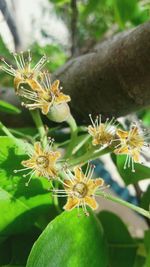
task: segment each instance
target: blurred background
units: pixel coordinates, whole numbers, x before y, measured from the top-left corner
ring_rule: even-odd
[[[149,20],[150,0],[144,0],[141,1],[133,0],[50,0],[0,0],[0,56],[4,56],[11,61],[11,57],[10,52],[26,50],[31,49],[36,61],[45,53],[50,57],[50,64],[48,64],[49,71],[53,72],[71,58],[89,52],[96,44],[105,40],[117,33],[134,27]],[[106,156],[101,160],[101,169],[97,171],[101,174],[104,172],[105,177],[107,177],[107,183],[112,183],[112,188],[118,194],[123,196],[123,198],[136,204],[138,201],[136,198],[136,191],[133,186],[129,186],[128,189],[124,190],[124,184],[114,167],[111,159]],[[121,207],[118,211],[128,224],[132,216],[135,216],[132,220],[132,232],[134,232],[136,227],[136,234],[141,235],[141,228],[145,229],[146,224],[142,219],[138,218],[140,224],[137,224],[137,218],[131,211],[124,212]],[[132,117],[120,118],[123,123],[129,122],[133,117],[134,120],[141,119],[146,128],[150,126],[150,109],[148,108],[136,113]],[[0,72],[0,87],[9,87],[12,78]],[[140,181],[141,190],[146,190],[149,184],[149,180]],[[112,207],[106,202],[107,209],[118,210],[112,203]],[[147,154],[147,165],[150,159]],[[105,208],[105,202],[101,205]]]
[[[45,52],[51,57],[51,71],[55,70],[59,66],[63,64],[68,58],[82,54],[87,52],[97,43],[104,40],[118,32],[127,29],[132,28],[148,20],[149,18],[149,10],[150,2],[145,0],[140,1],[134,0],[81,0],[28,0],[0,0],[0,33],[1,37],[0,44],[0,48],[1,54],[5,54],[7,49],[10,51],[19,51],[31,48],[37,56],[37,57]]]

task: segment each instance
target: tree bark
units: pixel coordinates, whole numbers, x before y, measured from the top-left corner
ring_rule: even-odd
[[[66,94],[70,94],[72,100],[71,102],[71,106],[76,116],[82,120],[87,120],[89,113],[96,114],[100,113],[105,116],[113,116],[118,117],[140,109],[150,105],[150,21],[133,29],[126,32],[120,33],[111,39],[97,45],[94,50],[87,54],[73,59],[68,62],[54,74],[54,78],[59,78]]]
[[[88,121],[88,114],[91,113],[94,115],[101,113],[105,117],[113,116],[118,117],[140,109],[150,105],[150,21],[126,32],[119,33],[114,37],[97,45],[90,53],[80,56],[69,61],[63,66],[56,71],[52,77],[54,79],[59,78],[63,87],[63,92],[69,94],[72,100],[70,104],[73,112],[78,121],[83,122],[81,123]],[[3,94],[2,96],[3,99],[7,100]]]

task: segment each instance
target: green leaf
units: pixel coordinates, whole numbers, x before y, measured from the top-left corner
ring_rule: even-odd
[[[23,178],[22,173],[14,174],[14,169],[18,169],[22,168],[21,161],[27,157],[25,154],[23,147],[19,147],[11,138],[5,137],[0,137],[0,208],[0,242],[2,241],[12,234],[25,232],[29,229],[34,225],[40,229],[43,229],[52,218],[54,218],[56,211],[53,205],[52,200],[47,190],[48,186],[49,186],[47,180],[41,179],[36,178],[32,179],[30,184],[27,188],[24,183],[30,178]],[[21,146],[24,143],[20,142]]]
[[[136,15],[138,11],[138,9],[137,0],[113,0],[114,9],[115,11],[116,19],[121,27],[121,28],[125,28],[124,27],[125,22],[129,21],[133,21],[132,20]]]
[[[21,112],[21,110],[11,104],[4,101],[0,100],[0,111],[11,114],[20,114]]]
[[[150,267],[150,249],[146,259],[146,263],[145,263],[144,267]]]
[[[136,163],[134,164],[135,172],[132,172],[131,168],[128,168],[124,169],[124,165],[126,157],[125,155],[117,155],[116,158],[116,162],[117,168],[126,185],[133,184],[141,180],[147,179],[150,178],[150,168],[140,164]]]
[[[133,267],[144,267],[145,259],[145,257],[138,255],[137,254],[134,265]]]
[[[146,250],[147,252],[146,262],[144,266],[145,267],[149,267],[150,265],[150,230],[147,230],[145,233],[144,241]]]
[[[149,187],[148,187],[146,192],[144,192],[143,197],[142,195],[140,206],[145,209],[148,210],[149,210],[150,204],[150,184]]]
[[[150,251],[150,230],[146,230],[148,231],[145,231],[144,241],[145,247],[147,251]]]
[[[103,227],[109,247],[109,263],[111,267],[124,267],[128,266],[129,267],[133,267],[133,266],[135,259],[137,246],[133,239],[132,238],[126,226],[121,220],[118,216],[110,212],[104,211],[97,215],[101,222]]]
[[[54,267],[58,266],[65,267],[85,267],[89,266],[96,267],[107,267],[107,256],[104,237],[103,231],[101,225],[95,217],[93,213],[90,212],[90,216],[88,217],[84,216],[78,217],[77,209],[72,210],[74,211],[69,212],[65,212],[52,221],[47,227],[41,235],[33,247],[27,263],[27,267]]]

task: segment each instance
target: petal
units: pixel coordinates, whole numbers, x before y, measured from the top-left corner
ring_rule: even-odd
[[[129,133],[126,131],[124,131],[120,129],[119,128],[116,132],[116,133],[120,138],[121,139],[126,139],[127,136],[128,138]]]
[[[71,210],[77,206],[80,202],[80,200],[76,198],[73,198],[69,197],[66,204],[63,208],[66,210]]]
[[[34,158],[30,158],[32,159],[26,160],[21,162],[22,165],[29,168],[33,168],[36,167],[36,162]]]
[[[88,190],[88,194],[92,195],[98,187],[100,187],[104,185],[104,180],[102,178],[98,178],[96,179],[90,179],[87,184]]]
[[[98,139],[96,138],[94,138],[92,142],[93,145],[99,145],[100,143]]]
[[[114,153],[117,154],[129,154],[130,153],[128,147],[127,146],[123,146],[119,148],[114,150]]]
[[[57,171],[55,167],[54,166],[50,166],[47,168],[47,172],[49,175],[49,177],[55,177],[57,175]]]
[[[139,151],[134,151],[133,150],[132,155],[134,162],[139,162],[140,158],[140,154]]]
[[[35,153],[39,155],[43,154],[43,153],[40,142],[36,142],[34,145],[34,149]]]
[[[87,196],[84,198],[85,203],[89,206],[94,210],[98,208],[98,205],[95,199],[95,198]]]
[[[79,182],[82,181],[85,177],[85,175],[83,173],[81,168],[80,167],[76,167],[74,168],[75,180]]]
[[[53,162],[53,163],[57,161],[57,159],[61,157],[61,153],[58,151],[54,152],[52,152],[47,154],[48,158],[49,158],[49,162]]]
[[[71,181],[72,180],[66,179],[64,179],[63,183],[64,181],[64,187],[66,191],[70,191],[74,185],[73,184]]]
[[[51,90],[54,94],[58,94],[59,92],[59,87],[60,81],[59,80],[55,80],[51,86]]]
[[[42,90],[41,85],[36,81],[38,80],[32,79],[27,79],[26,81],[32,89],[34,91],[38,91]]]
[[[20,84],[23,82],[21,78],[17,76],[14,78],[14,87],[16,92],[18,92]]]
[[[59,103],[68,102],[71,100],[70,96],[66,95],[62,93],[58,93],[58,95],[55,99],[55,103]]]
[[[45,103],[42,105],[41,111],[42,109],[42,114],[46,115],[49,111],[51,104],[52,103],[47,103],[49,102]]]

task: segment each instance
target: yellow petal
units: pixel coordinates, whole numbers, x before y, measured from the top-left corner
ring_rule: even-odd
[[[59,80],[55,80],[52,85],[51,87],[51,91],[55,94],[54,95],[58,93],[59,93],[59,87],[60,81]]]
[[[51,103],[44,103],[41,109],[43,114],[46,115],[49,111]]]
[[[53,162],[53,164],[56,160],[57,162],[57,159],[61,157],[61,153],[58,151],[54,152],[52,152],[47,154],[49,159],[49,162]]]
[[[88,190],[88,194],[90,194],[90,195],[94,193],[97,188],[103,186],[104,184],[104,180],[102,178],[98,178],[96,179],[90,179],[87,184]]]
[[[92,142],[93,145],[99,145],[100,144],[98,140],[99,139],[94,138]]]
[[[124,131],[120,129],[119,128],[116,132],[117,135],[122,139],[126,139],[126,136],[127,138],[129,133],[126,131]]]
[[[55,177],[57,175],[57,171],[55,167],[53,166],[49,166],[47,169],[47,173],[48,173],[50,177]]]
[[[117,154],[129,154],[130,153],[128,147],[127,146],[123,146],[119,148],[114,150],[114,153]]]
[[[136,150],[132,152],[132,155],[134,162],[139,162],[140,158],[140,154],[139,151]]]
[[[29,85],[33,91],[38,91],[42,90],[41,85],[36,81],[38,80],[32,79],[26,79],[26,81]]]
[[[87,196],[84,198],[85,203],[89,206],[94,210],[98,208],[98,205],[95,199],[95,198]]]
[[[24,81],[19,77],[21,76],[18,77],[17,75],[14,79],[14,87],[17,92],[19,89],[20,84]]]
[[[36,162],[35,162],[34,158],[30,158],[32,159],[26,160],[21,162],[22,165],[26,167],[33,168],[36,166]]]
[[[77,206],[79,204],[80,200],[76,198],[70,197],[69,197],[66,204],[63,208],[66,210],[71,210]]]
[[[36,142],[34,145],[34,149],[35,153],[39,155],[43,154],[43,153],[40,142]]]
[[[70,192],[70,189],[74,186],[72,182],[70,182],[72,181],[68,179],[64,179],[64,187],[67,192],[69,190]]]
[[[62,93],[58,93],[58,95],[55,99],[55,103],[57,103],[60,104],[58,103],[69,102],[71,100],[70,96],[66,95]]]
[[[85,175],[83,173],[81,168],[80,167],[76,167],[74,168],[75,180],[79,182],[82,181],[85,177]]]

